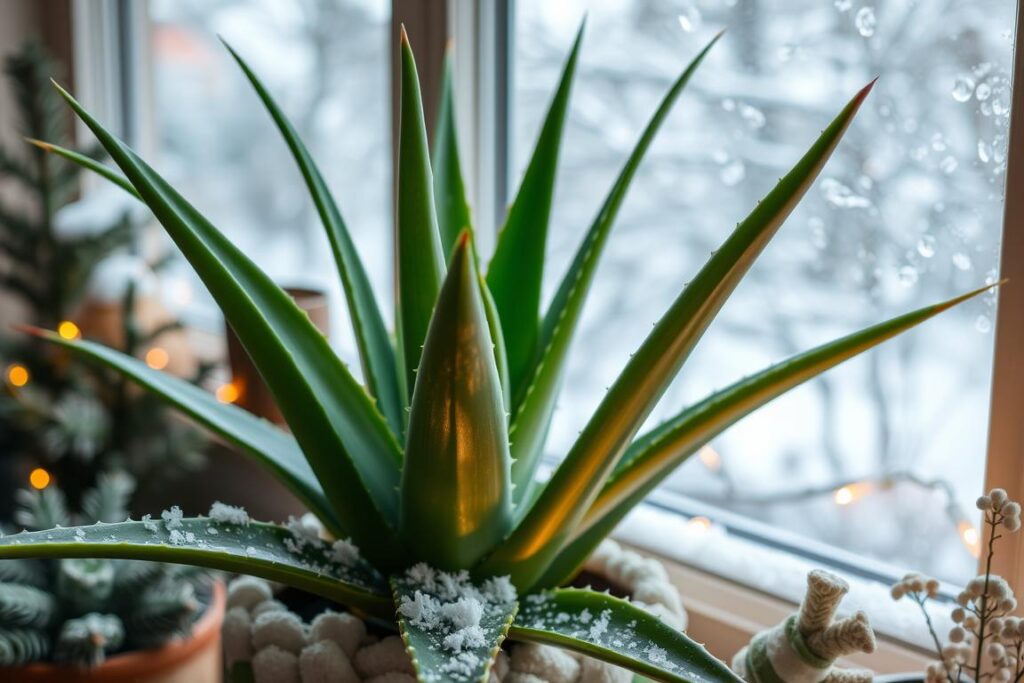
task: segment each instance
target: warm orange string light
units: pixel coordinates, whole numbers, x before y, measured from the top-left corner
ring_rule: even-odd
[[[222,385],[216,390],[215,395],[218,401],[227,404],[235,403],[241,395],[238,387],[233,381]]]
[[[6,374],[7,380],[9,384],[15,387],[23,387],[30,381],[30,374],[28,370],[25,366],[18,364],[12,364],[8,366]]]
[[[41,490],[46,488],[51,482],[51,476],[48,471],[42,468],[34,468],[29,475],[29,483],[36,489]]]
[[[963,520],[958,523],[958,533],[963,543],[975,558],[980,557],[981,547],[981,540],[979,531],[975,526],[966,520]]]
[[[688,530],[701,534],[708,532],[711,527],[711,522],[707,517],[697,516],[688,520],[686,524]]]
[[[66,340],[74,340],[80,338],[81,334],[79,327],[73,322],[66,320],[60,323],[57,330],[59,336]]]
[[[162,370],[168,366],[170,358],[168,352],[164,349],[160,347],[153,347],[146,352],[145,357],[145,363],[151,368],[157,370]]]
[[[858,483],[845,485],[835,490],[833,494],[833,499],[836,504],[842,506],[848,505],[862,498],[870,492],[872,488],[869,483]]]
[[[708,470],[713,472],[718,471],[721,467],[721,456],[711,447],[706,445],[698,451],[698,457]]]

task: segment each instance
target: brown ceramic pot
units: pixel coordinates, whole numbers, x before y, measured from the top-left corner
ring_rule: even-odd
[[[195,623],[189,638],[177,638],[159,648],[115,655],[109,658],[100,666],[90,670],[47,664],[35,664],[23,667],[0,670],[0,680],[11,683],[217,683],[221,680],[222,662],[220,631],[225,609],[226,593],[224,583],[218,580],[214,583],[210,602],[202,616]]]

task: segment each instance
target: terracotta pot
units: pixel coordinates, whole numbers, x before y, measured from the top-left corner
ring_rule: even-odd
[[[225,609],[226,591],[222,581],[217,580],[213,585],[210,603],[204,613],[195,623],[190,637],[175,639],[160,648],[119,654],[109,658],[100,666],[90,670],[47,664],[37,664],[0,671],[0,680],[11,683],[218,683],[221,679],[222,664],[220,632]]]

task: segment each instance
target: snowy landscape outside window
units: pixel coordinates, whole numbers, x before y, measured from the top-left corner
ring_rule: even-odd
[[[516,178],[523,170],[566,51],[585,12],[587,27],[561,166],[548,252],[550,273],[562,273],[644,123],[673,78],[718,29],[729,30],[694,78],[642,167],[608,247],[582,327],[547,447],[559,457],[590,415],[610,382],[665,308],[749,209],[793,163],[855,90],[878,75],[879,83],[821,177],[728,303],[649,422],[650,426],[739,377],[841,334],[997,279],[1015,3],[1005,0],[675,0],[517,0],[515,17],[512,156]],[[960,583],[975,574],[978,520],[972,501],[982,491],[993,345],[993,295],[954,310],[785,396],[742,421],[685,464],[665,486],[681,495],[867,557]],[[549,297],[559,278],[551,276],[544,284]]]
[[[339,203],[385,311],[390,311],[390,266],[391,184],[389,62],[390,3],[385,0],[311,0],[293,3],[265,0],[152,0],[150,7],[160,168],[176,187],[281,285],[317,288],[328,292],[332,314],[331,338],[347,361],[357,361],[340,285],[322,227],[301,177],[286,146],[252,88],[217,36],[232,44],[260,76],[304,138]],[[204,288],[195,281],[196,309],[217,313]],[[182,273],[191,273],[183,261]]]

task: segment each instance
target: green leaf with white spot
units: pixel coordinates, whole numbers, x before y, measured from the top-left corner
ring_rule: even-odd
[[[162,520],[136,521],[75,527],[63,527],[0,537],[0,561],[12,558],[113,558],[169,562],[247,574],[286,584],[379,616],[389,614],[392,604],[386,581],[366,560],[342,563],[332,558],[332,547],[325,542],[306,541],[297,547],[297,540],[289,530],[277,525],[253,522],[243,525],[223,523],[204,518],[184,518],[172,529]]]
[[[651,614],[625,601],[607,594],[584,589],[560,589],[524,597],[509,635],[512,640],[545,644],[565,648],[667,683],[741,683],[742,679],[700,645]]]

